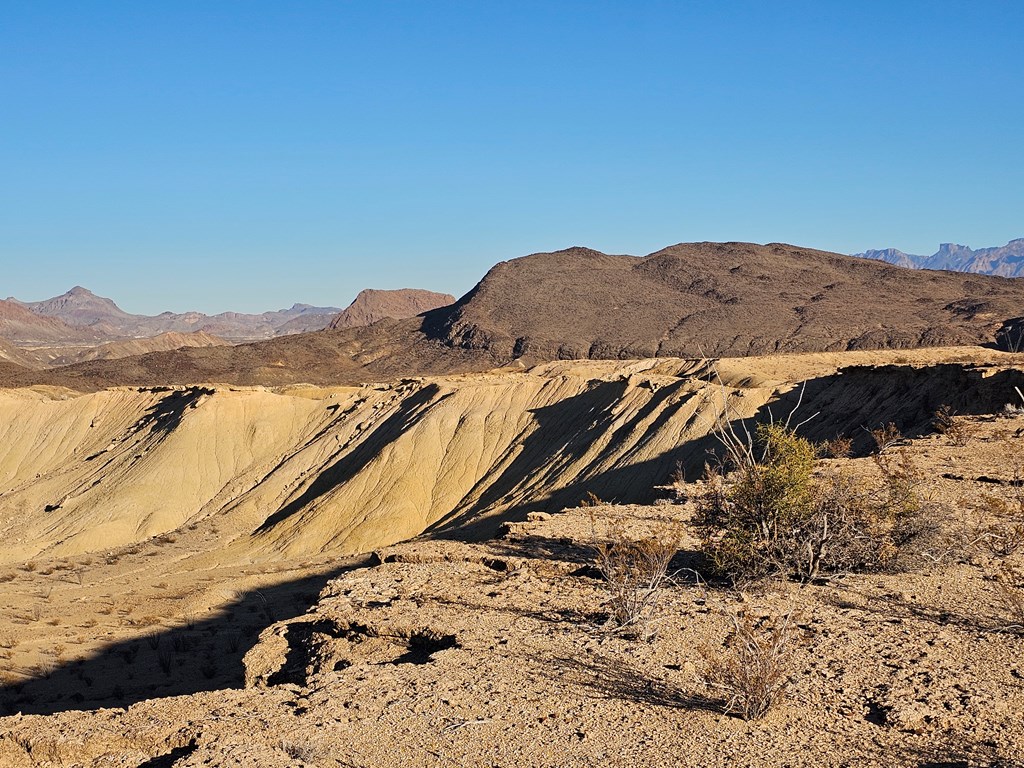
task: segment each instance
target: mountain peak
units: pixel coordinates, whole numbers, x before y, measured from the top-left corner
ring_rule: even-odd
[[[908,256],[895,249],[871,250],[855,255],[866,258],[879,260],[906,267],[965,272],[969,272],[1007,277],[1024,277],[1024,238],[1011,239],[1005,246],[988,247],[975,250],[969,246],[951,242],[941,243],[936,253],[926,257]]]

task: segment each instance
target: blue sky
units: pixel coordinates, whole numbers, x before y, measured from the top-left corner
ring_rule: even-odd
[[[843,252],[890,246],[930,254],[942,240],[987,247],[1024,235],[1024,60],[1020,48],[1022,2],[599,2],[341,2],[288,1],[58,2],[0,3],[0,295],[39,300],[80,283],[134,311],[259,311],[304,302],[345,305],[361,287],[421,287],[463,294],[497,261],[582,244],[608,252],[644,254],[675,242],[702,240],[782,241]]]

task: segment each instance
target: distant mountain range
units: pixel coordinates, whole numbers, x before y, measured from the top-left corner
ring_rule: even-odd
[[[380,290],[363,290],[346,310],[295,303],[290,309],[254,314],[227,312],[211,316],[199,312],[175,313],[167,312],[154,316],[129,314],[110,299],[99,296],[78,285],[62,295],[38,302],[23,302],[13,298],[0,301],[0,363],[11,363],[32,368],[45,368],[89,361],[104,360],[189,347],[208,347],[288,336],[327,329],[350,328],[368,325],[385,318],[404,319],[455,302],[454,296],[416,289]]]
[[[353,384],[406,377],[474,371],[568,359],[642,359],[656,357],[710,357],[994,344],[1008,321],[1022,316],[1024,281],[984,275],[902,269],[886,263],[775,243],[767,245],[732,243],[682,243],[642,257],[605,254],[582,247],[532,255],[497,264],[459,302],[403,320],[381,320],[371,325],[280,337],[244,345],[179,349],[119,359],[91,360],[45,371],[21,371],[12,362],[0,367],[0,386],[57,385],[79,389],[215,382],[274,386],[294,383]],[[560,419],[560,412],[540,410],[537,418]]]
[[[937,252],[929,256],[909,254],[893,248],[878,250],[871,250],[853,255],[859,257],[883,261],[901,267],[976,273],[1009,277],[1024,277],[1024,238],[1011,240],[1006,246],[991,247],[974,250],[967,246],[950,243],[942,243]]]
[[[226,312],[211,316],[198,312],[175,313],[167,312],[154,316],[130,314],[122,310],[111,299],[99,296],[80,286],[76,286],[62,295],[38,302],[21,302],[11,297],[7,302],[18,304],[38,316],[55,319],[75,328],[88,330],[90,334],[104,339],[149,337],[167,333],[193,333],[199,331],[232,341],[249,341],[325,328],[342,309],[335,307],[318,307],[305,304],[295,304],[289,309],[253,314]]]

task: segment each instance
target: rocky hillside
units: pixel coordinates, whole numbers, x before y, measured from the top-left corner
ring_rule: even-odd
[[[744,355],[802,351],[910,347],[989,342],[1004,318],[1019,315],[1024,285],[991,277],[934,274],[896,268],[860,259],[780,244],[696,243],[676,245],[642,258],[608,255],[582,248],[531,256],[498,265],[449,312],[431,316],[431,331],[450,346],[485,350],[504,359],[599,358],[635,358],[657,356]]]
[[[82,389],[116,385],[136,386],[214,381],[247,384],[351,384],[403,376],[485,370],[504,365],[527,365],[553,359],[635,359],[653,357],[741,356],[762,354],[869,349],[909,349],[944,345],[991,344],[1006,319],[1019,317],[1024,301],[1024,282],[999,277],[903,269],[873,261],[779,244],[699,243],[673,246],[644,257],[614,256],[580,248],[525,257],[494,266],[474,289],[456,303],[406,320],[383,320],[371,326],[290,336],[231,348],[193,349],[70,366],[58,372],[4,377],[6,385],[61,384]]]

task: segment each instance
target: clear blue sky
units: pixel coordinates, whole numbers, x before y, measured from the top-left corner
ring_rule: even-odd
[[[1024,2],[869,1],[751,2],[285,1],[3,2],[0,17],[0,295],[39,300],[80,283],[136,312],[262,310],[304,302],[345,305],[361,287],[416,286],[462,294],[496,261],[579,244],[609,252],[643,254],[676,242],[702,240],[783,241],[844,252],[890,246],[930,254],[942,240],[987,247],[1024,234]]]

